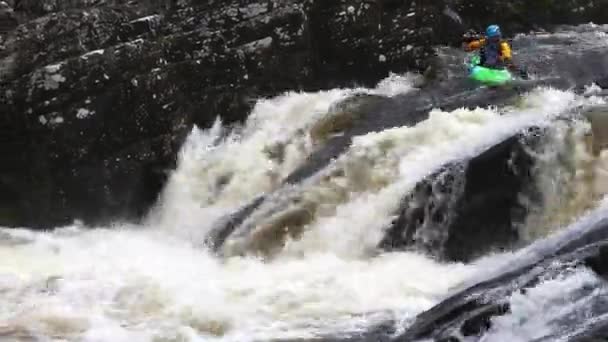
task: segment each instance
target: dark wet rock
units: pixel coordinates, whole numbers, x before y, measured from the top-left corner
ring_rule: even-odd
[[[362,121],[370,120],[369,115],[372,115],[380,103],[385,102],[386,97],[366,94],[356,94],[333,105],[325,116],[319,119],[310,129],[310,135],[314,144],[321,146],[333,136],[337,135],[348,134],[358,124]]]
[[[531,29],[538,29],[547,28],[557,24],[577,24],[591,21],[597,23],[603,23],[608,17],[608,2],[603,0],[579,0],[557,1],[529,1],[523,0],[503,1],[465,0],[454,0],[449,2],[452,9],[466,19],[468,26],[480,30],[484,28],[490,23],[496,23],[502,25],[506,33],[511,34],[518,32],[524,32]]]
[[[530,248],[531,253],[523,255],[512,266],[508,266],[495,277],[481,282],[461,292],[455,294],[429,310],[418,315],[414,323],[394,341],[414,341],[426,339],[439,340],[449,338],[459,341],[464,332],[471,332],[467,340],[480,340],[490,327],[492,318],[511,313],[508,309],[511,295],[518,293],[526,294],[528,290],[552,279],[563,278],[589,268],[596,270],[594,263],[605,262],[608,233],[608,221],[604,219],[596,219],[589,222],[578,223],[584,227],[579,227],[549,243],[543,241]],[[564,293],[564,299],[570,303],[578,302],[579,306],[574,310],[552,318],[559,327],[557,335],[545,336],[534,341],[548,341],[570,336],[575,332],[580,336],[580,341],[584,341],[583,337],[594,336],[603,329],[601,324],[586,324],[608,313],[608,305],[603,294],[608,284],[599,277],[595,281],[581,282],[580,288],[567,289],[568,293]],[[479,311],[485,312],[480,316]]]
[[[277,339],[270,340],[267,342],[371,342],[369,341],[378,342],[391,341],[395,335],[397,326],[392,322],[387,322],[375,325],[366,331],[344,332],[337,336],[328,335],[309,338]]]
[[[16,27],[18,23],[14,13],[14,11],[10,4],[5,1],[0,1],[0,37],[4,33],[8,32]],[[0,45],[2,42],[0,40]]]
[[[250,215],[264,202],[265,198],[264,196],[260,196],[227,217],[221,222],[215,223],[218,225],[218,229],[214,229],[206,238],[205,244],[213,250],[218,250],[223,245],[226,240],[243,222]]]
[[[597,274],[602,277],[608,280],[608,247],[604,246],[599,249],[597,254],[585,260],[585,264],[590,268]]]
[[[473,336],[478,336],[489,329],[491,326],[491,318],[499,315],[503,315],[509,312],[509,305],[505,303],[501,304],[489,305],[476,310],[472,310],[469,318],[463,322],[460,331],[461,335],[466,337]]]
[[[58,2],[23,1],[16,4],[16,9],[36,18],[23,24],[9,34],[0,55],[0,73],[2,98],[0,102],[3,161],[0,172],[0,225],[43,227],[65,224],[77,218],[93,225],[115,219],[136,219],[142,216],[157,197],[170,170],[174,168],[177,152],[193,124],[208,128],[218,115],[227,123],[244,119],[255,97],[296,87],[308,61],[294,51],[307,48],[303,27],[304,17],[300,6],[260,5],[259,12],[242,10],[237,2],[174,8],[167,13],[165,3],[86,1]]]
[[[466,261],[495,249],[512,247],[519,242],[518,227],[525,222],[528,211],[521,198],[539,199],[533,175],[534,161],[528,150],[538,143],[539,129],[532,130],[509,138],[495,145],[469,160],[464,160],[446,166],[417,184],[413,191],[403,198],[398,217],[387,231],[387,235],[381,243],[381,247],[390,250],[410,247],[428,251],[432,254],[444,259],[458,261]],[[535,203],[532,199],[526,203]]]
[[[563,336],[568,338],[568,341],[575,342],[601,342],[606,341],[606,337],[608,336],[608,320],[605,316],[591,323],[582,331],[573,335]],[[545,340],[550,342],[550,339]]]

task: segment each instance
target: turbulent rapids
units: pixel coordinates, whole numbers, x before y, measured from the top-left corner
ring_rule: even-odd
[[[143,223],[88,227],[78,223],[43,233],[24,229],[0,229],[0,341],[360,341],[563,341],[602,336],[608,327],[607,277],[608,193],[608,110],[600,71],[608,70],[608,26],[587,25],[563,28],[556,33],[518,36],[513,43],[534,79],[497,89],[478,87],[467,82],[463,53],[445,47],[439,51],[443,68],[432,82],[414,74],[392,75],[373,88],[348,88],[313,92],[288,92],[273,98],[259,99],[243,126],[226,126],[219,120],[209,129],[194,128],[181,149],[179,161],[159,199]]]

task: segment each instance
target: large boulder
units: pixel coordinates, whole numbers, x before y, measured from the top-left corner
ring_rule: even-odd
[[[535,147],[540,139],[539,129],[533,129],[511,137],[493,146],[477,156],[470,159],[447,165],[417,184],[414,189],[403,198],[398,215],[381,243],[381,247],[388,250],[415,247],[446,260],[467,261],[495,249],[510,248],[519,242],[519,230],[526,220],[529,209],[526,204],[534,203],[539,205],[540,198],[534,177],[535,161],[529,150]]]

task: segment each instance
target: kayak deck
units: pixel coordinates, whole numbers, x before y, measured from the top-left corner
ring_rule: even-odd
[[[480,60],[478,55],[472,57],[469,64],[469,77],[474,80],[483,83],[487,85],[501,85],[513,80],[511,73],[505,69],[495,69],[489,68],[479,65]]]

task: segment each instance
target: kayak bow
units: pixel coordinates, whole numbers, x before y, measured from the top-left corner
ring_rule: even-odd
[[[513,80],[511,73],[506,69],[495,69],[489,68],[479,65],[480,61],[480,57],[477,55],[473,55],[469,62],[469,78],[470,78],[486,85],[501,85]]]

